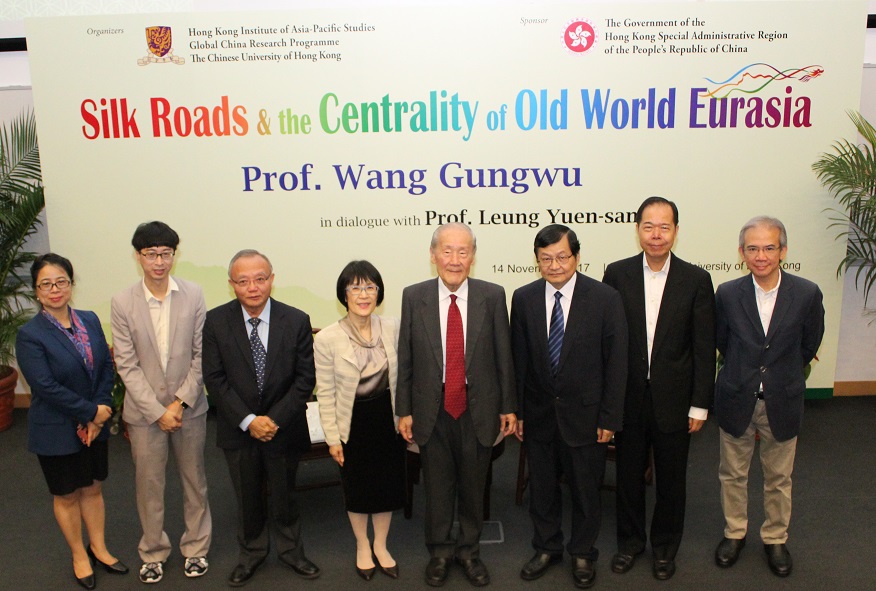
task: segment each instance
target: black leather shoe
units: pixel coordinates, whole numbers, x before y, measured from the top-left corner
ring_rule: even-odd
[[[655,559],[653,563],[653,567],[652,571],[655,578],[659,580],[668,580],[676,573],[676,566],[674,560],[659,560]]]
[[[103,561],[98,560],[90,546],[87,549],[87,553],[93,566],[100,564],[107,573],[120,575],[129,573],[129,569],[125,564],[118,560],[112,565],[101,562]]]
[[[279,558],[281,562],[290,568],[299,576],[306,579],[314,579],[319,577],[321,572],[318,566],[302,555],[300,558],[290,559],[280,556]]]
[[[245,585],[252,577],[259,566],[261,565],[262,561],[250,566],[242,564],[238,564],[233,570],[228,579],[228,584],[233,587],[239,587]]]
[[[791,556],[785,544],[764,544],[764,548],[767,555],[770,570],[776,575],[780,577],[786,577],[791,573],[792,567],[792,561]]]
[[[730,568],[737,560],[741,551],[744,547],[746,542],[745,538],[737,539],[723,538],[716,549],[715,554],[715,560],[717,565],[723,568]]]
[[[366,581],[370,581],[373,577],[377,569],[374,567],[362,569],[356,566],[356,571],[359,576]]]
[[[95,577],[93,573],[84,577],[76,577],[75,572],[74,573],[74,577],[77,583],[82,587],[86,589],[91,590],[95,589],[96,585],[96,581]]]
[[[430,559],[425,571],[425,581],[429,586],[438,587],[444,585],[448,576],[449,564],[450,560],[446,558],[434,557]]]
[[[614,555],[611,564],[611,569],[614,573],[623,574],[632,569],[636,559],[635,555],[619,552]]]
[[[521,578],[528,581],[535,580],[542,576],[551,565],[562,562],[562,555],[553,555],[541,552],[537,552],[522,568],[520,574]]]
[[[591,587],[595,582],[596,572],[595,565],[595,561],[584,558],[575,558],[573,572],[573,579],[576,587],[583,589]]]
[[[464,558],[456,558],[457,563],[463,568],[465,576],[472,585],[478,587],[487,586],[490,582],[490,577],[486,567],[482,561],[478,558],[462,559]]]

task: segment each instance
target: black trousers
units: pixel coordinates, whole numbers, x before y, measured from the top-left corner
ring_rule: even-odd
[[[451,558],[455,556],[464,559],[477,558],[479,554],[479,541],[483,525],[483,498],[492,449],[481,445],[477,438],[470,412],[466,410],[456,421],[441,408],[434,430],[427,443],[420,447],[426,505],[425,512],[425,537],[427,547],[431,557]],[[451,536],[455,510],[458,509],[459,535],[455,541]]]
[[[272,528],[279,558],[288,562],[304,556],[304,549],[300,539],[301,519],[294,495],[295,481],[300,454],[298,450],[291,450],[286,455],[272,456],[264,453],[264,447],[254,440],[239,449],[226,449],[225,454],[238,505],[237,535],[239,546],[239,563],[252,567],[265,559],[270,549],[270,530]]]
[[[607,445],[597,444],[574,447],[568,446],[557,433],[551,441],[540,441],[526,437],[525,442],[529,468],[530,512],[534,528],[532,544],[537,551],[557,556],[562,555],[564,538],[562,530],[562,498],[559,480],[561,472],[569,484],[571,504],[571,532],[566,549],[571,556],[594,560],[598,559],[598,550],[594,547],[601,525],[601,510],[600,489],[603,480]]]
[[[664,433],[659,430],[654,419],[650,388],[645,395],[645,410],[640,421],[625,424],[623,430],[615,435],[617,447],[617,544],[619,552],[632,555],[642,552],[646,545],[646,489],[644,474],[648,466],[650,450],[653,446],[656,484],[656,502],[650,528],[651,545],[655,559],[672,560],[676,555],[683,535],[686,499],[686,474],[690,441],[690,435],[686,430]]]

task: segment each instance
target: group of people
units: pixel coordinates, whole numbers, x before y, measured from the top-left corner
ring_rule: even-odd
[[[712,407],[719,423],[721,499],[726,525],[714,558],[720,567],[732,567],[745,543],[747,528],[747,479],[757,435],[764,474],[764,521],[760,532],[771,571],[786,577],[793,567],[786,543],[791,507],[791,476],[805,393],[804,369],[817,352],[825,328],[821,292],[815,284],[780,269],[788,247],[785,228],[777,218],[754,217],[739,232],[739,252],[751,273],[714,289],[708,273],[671,253],[679,228],[677,205],[661,197],[650,197],[636,211],[636,230],[643,252],[607,266],[602,283],[579,273],[580,243],[573,229],[555,223],[538,231],[533,245],[541,278],[513,292],[510,320],[503,287],[469,277],[478,245],[470,226],[451,222],[435,229],[429,249],[438,277],[404,288],[400,321],[375,314],[385,295],[381,273],[368,261],[351,261],[338,276],[335,295],[348,314],[314,335],[308,315],[271,297],[274,274],[269,258],[256,250],[242,250],[232,257],[227,274],[236,298],[207,312],[200,286],[170,275],[180,236],[162,221],[139,225],[131,242],[144,277],[112,298],[112,354],[94,313],[70,308],[74,272],[70,261],[52,252],[38,257],[30,270],[40,310],[19,332],[16,351],[19,365],[32,390],[28,446],[37,455],[54,500],[55,515],[72,553],[74,577],[82,587],[93,589],[97,564],[109,573],[124,574],[129,569],[106,548],[101,483],[107,476],[107,422],[112,414],[113,360],[126,389],[123,414],[130,436],[141,530],[139,579],[146,584],[161,581],[172,546],[163,525],[166,462],[172,448],[182,485],[185,530],[179,543],[186,577],[206,574],[212,533],[204,463],[207,403],[204,386],[217,410],[217,444],[224,452],[237,502],[238,562],[227,579],[230,586],[245,586],[266,558],[272,538],[280,561],[304,579],[319,577],[320,569],[305,554],[294,488],[299,457],[311,447],[305,409],[315,390],[328,451],[340,468],[345,506],[356,541],[355,571],[366,581],[380,573],[398,579],[399,567],[386,545],[393,512],[404,505],[405,446],[416,444],[421,457],[425,498],[426,584],[441,587],[456,563],[473,586],[489,585],[490,574],[480,557],[482,503],[493,445],[511,434],[523,441],[528,462],[534,555],[521,567],[520,578],[534,581],[570,553],[574,586],[585,589],[595,583],[601,513],[600,491],[609,441],[617,450],[617,550],[610,563],[613,573],[629,572],[651,538],[653,576],[671,579],[684,527],[687,459],[691,435],[701,429]],[[645,474],[652,452],[657,495],[649,530],[646,526]],[[572,517],[568,539],[562,532],[561,478],[569,485]],[[716,348],[722,364],[716,381]]]

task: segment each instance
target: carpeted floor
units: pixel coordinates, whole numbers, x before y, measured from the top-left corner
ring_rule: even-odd
[[[658,582],[651,576],[650,559],[645,555],[627,575],[615,575],[608,566],[614,550],[614,493],[605,490],[596,589],[756,590],[769,589],[869,591],[876,588],[876,402],[876,397],[808,401],[798,449],[794,481],[794,506],[789,545],[794,561],[793,575],[781,580],[770,573],[757,533],[763,516],[759,464],[752,465],[749,541],[736,566],[724,571],[713,564],[713,551],[723,532],[719,499],[717,426],[712,420],[693,440],[690,457],[686,533],[677,561],[678,572],[670,582]],[[27,411],[16,410],[14,427],[0,435],[0,525],[6,533],[0,546],[0,588],[18,591],[76,589],[68,551],[52,514],[52,503],[35,456],[26,451]],[[415,492],[413,519],[395,515],[389,546],[400,566],[401,578],[395,582],[378,573],[371,582],[362,581],[353,570],[355,545],[342,505],[339,486],[299,492],[306,554],[323,569],[320,579],[303,581],[271,556],[246,587],[254,590],[427,589],[422,576],[427,559],[422,530],[423,498],[419,485]],[[492,519],[501,523],[504,542],[482,545],[482,556],[492,575],[492,589],[550,590],[573,589],[568,558],[534,583],[520,580],[519,569],[531,554],[531,526],[526,508],[514,505],[519,445],[514,440],[495,464],[492,492]],[[170,556],[163,581],[151,587],[166,590],[227,589],[227,576],[236,563],[235,504],[223,456],[214,445],[215,423],[212,416],[206,453],[214,534],[208,574],[198,579],[187,579],[182,572],[183,560],[176,549]],[[127,440],[117,435],[110,442],[110,476],[104,486],[107,509],[107,539],[112,550],[133,569],[140,568],[136,548],[140,533],[134,498],[132,467]],[[182,533],[181,496],[174,470],[168,477],[166,529],[175,545]],[[97,571],[97,585],[100,590],[145,589],[133,572],[126,576],[114,576]],[[331,460],[302,464],[298,483],[317,482],[335,474]],[[446,589],[471,588],[458,568],[451,571]],[[615,468],[609,464],[606,479],[612,482]]]

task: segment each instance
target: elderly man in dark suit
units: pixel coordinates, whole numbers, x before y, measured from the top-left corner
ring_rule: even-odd
[[[311,398],[315,383],[312,330],[309,317],[301,311],[270,298],[274,275],[268,258],[253,249],[236,253],[229,266],[229,281],[238,298],[207,312],[203,333],[203,376],[210,398],[218,409],[217,444],[224,450],[238,504],[238,527],[239,559],[229,578],[230,586],[245,585],[265,559],[269,549],[268,512],[264,499],[270,504],[270,519],[280,560],[303,578],[314,578],[320,575],[320,569],[306,558],[300,535],[300,516],[293,494],[299,457],[310,445],[306,416],[306,402]],[[262,491],[265,480],[268,488],[267,495]]]
[[[724,537],[716,549],[715,558],[718,565],[725,568],[734,565],[744,544],[747,530],[748,474],[757,434],[760,441],[760,458],[764,476],[764,520],[760,532],[770,569],[779,577],[789,576],[793,562],[786,546],[791,510],[791,477],[795,457],[797,437],[801,427],[805,392],[805,369],[819,348],[824,333],[824,313],[821,290],[814,283],[780,270],[787,251],[787,233],[782,221],[761,215],[746,222],[739,235],[739,251],[751,274],[723,284],[716,293],[717,319],[717,348],[724,357],[724,364],[718,375],[715,394],[715,408],[720,428],[720,465],[721,499],[725,520]]]
[[[407,287],[403,292],[398,354],[398,387],[396,405],[400,432],[407,441],[419,444],[423,468],[426,499],[425,536],[431,558],[425,573],[426,583],[434,587],[445,584],[451,560],[456,558],[472,586],[487,586],[491,577],[479,556],[479,541],[483,522],[482,501],[493,446],[500,432],[508,436],[516,430],[514,383],[507,308],[503,287],[468,277],[476,253],[476,238],[466,224],[453,223],[440,226],[433,235],[429,253],[440,277]],[[450,536],[457,504],[460,529],[456,541]]]
[[[671,252],[678,232],[678,210],[674,203],[656,195],[645,200],[636,213],[636,230],[643,253],[609,264],[602,280],[619,291],[623,299],[629,330],[629,362],[622,432],[616,435],[617,463],[616,509],[617,551],[612,561],[612,571],[621,574],[631,569],[636,558],[646,547],[646,496],[644,476],[653,447],[656,476],[656,501],[651,522],[650,535],[653,556],[652,573],[659,581],[671,578],[675,572],[675,558],[683,535],[686,499],[686,474],[691,433],[699,431],[706,420],[713,396],[715,369],[715,310],[713,285],[708,272],[682,260]]]
[[[564,225],[550,225],[538,232],[534,244],[535,257],[543,278],[516,290],[512,300],[512,340],[519,404],[518,437],[525,443],[530,472],[530,513],[534,526],[533,545],[536,554],[523,566],[520,575],[525,580],[533,580],[543,575],[550,565],[563,560],[562,512],[558,465],[569,484],[572,509],[571,535],[565,548],[574,560],[572,572],[575,586],[583,589],[595,584],[597,551],[594,545],[601,526],[600,488],[604,472],[607,444],[621,427],[627,367],[627,327],[621,298],[616,290],[578,272],[580,244],[574,232]]]

